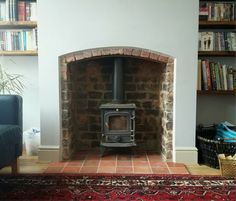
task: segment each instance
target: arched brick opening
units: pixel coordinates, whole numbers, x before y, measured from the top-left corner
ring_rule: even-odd
[[[89,149],[98,147],[100,127],[99,126],[100,117],[99,108],[99,104],[110,101],[111,88],[110,85],[110,60],[115,57],[123,57],[126,63],[125,70],[126,72],[125,77],[126,98],[128,102],[135,102],[137,106],[137,127],[136,131],[138,135],[137,143],[141,149],[152,148],[160,152],[164,160],[173,160],[173,86],[174,64],[174,58],[170,56],[157,52],[145,49],[133,47],[107,47],[103,48],[88,49],[59,56],[60,88],[61,134],[61,141],[60,148],[62,161],[71,159],[78,149]]]

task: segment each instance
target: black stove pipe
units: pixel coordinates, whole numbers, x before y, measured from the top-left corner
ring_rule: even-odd
[[[122,103],[123,101],[124,94],[123,87],[123,63],[121,58],[115,58],[114,61],[113,78],[113,98],[112,102],[115,103]]]

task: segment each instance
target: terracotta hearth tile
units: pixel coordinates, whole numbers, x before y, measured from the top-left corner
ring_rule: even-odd
[[[136,166],[148,166],[149,168],[149,162],[147,161],[141,161],[137,160],[139,161],[133,161],[133,165]]]
[[[158,168],[154,167],[156,168],[152,167],[152,170],[153,174],[170,174],[169,170],[166,168]]]
[[[74,157],[74,160],[85,160],[86,156],[87,155],[78,155]]]
[[[151,167],[157,168],[162,167],[163,168],[167,168],[167,164],[164,162],[159,162],[151,160],[149,162]]]
[[[79,173],[81,167],[65,167],[62,172],[65,173]]]
[[[100,173],[115,173],[116,171],[116,167],[114,166],[101,166],[99,167],[97,172]]]
[[[152,172],[152,171],[149,166],[134,166],[134,173],[141,173],[145,174],[146,173],[151,174]]]
[[[126,167],[130,166],[131,168],[132,164],[132,161],[130,160],[125,160],[127,161],[123,160],[117,160],[117,166],[120,167],[126,166]]]
[[[100,160],[100,155],[95,153],[91,154],[89,154],[86,156],[86,160]]]
[[[117,158],[118,161],[124,161],[131,160],[132,156],[130,155],[118,155]]]
[[[168,167],[184,167],[186,166],[182,163],[168,162],[167,163]]]
[[[64,168],[63,166],[57,167],[56,166],[52,167],[49,166],[45,171],[45,173],[61,173]]]
[[[80,160],[76,161],[72,161],[68,162],[69,163],[65,166],[69,166],[71,167],[74,166],[72,167],[76,166],[75,167],[79,166],[79,167],[83,165],[84,161],[85,160]]]
[[[160,155],[156,154],[147,154],[148,158],[150,161],[153,160],[158,161],[162,161],[162,157]]]
[[[101,160],[99,166],[101,167],[105,167],[110,166],[110,167],[114,166],[115,168],[116,164],[116,161],[114,160]]]
[[[83,166],[98,166],[100,160],[85,160],[85,163],[84,161]]]
[[[116,160],[116,155],[105,155],[101,157],[101,160]]]
[[[128,174],[133,173],[133,167],[117,167],[116,169],[116,173],[127,173]]]
[[[77,154],[76,155],[74,158],[74,160],[84,160],[88,154],[84,152],[80,152]]]
[[[97,173],[98,166],[97,168],[97,166],[89,167],[85,166],[87,167],[83,166],[80,170],[79,172],[82,173]]]
[[[171,174],[189,174],[189,173],[185,167],[169,167],[169,170]]]
[[[148,161],[146,154],[144,155],[140,155],[142,154],[138,155],[135,155],[132,157],[133,161]]]
[[[51,162],[49,166],[52,167],[62,167],[67,166],[65,165],[69,162],[53,162],[52,164]]]

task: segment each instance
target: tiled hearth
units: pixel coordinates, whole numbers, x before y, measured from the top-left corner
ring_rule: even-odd
[[[108,152],[105,156],[101,157],[100,156],[98,151],[82,152],[82,151],[78,153],[77,159],[71,161],[55,163],[51,163],[46,170],[45,173],[115,173],[120,174],[118,173],[125,174],[189,174],[184,164],[179,163],[167,162],[163,162],[160,155],[154,152],[132,152],[129,154],[117,151],[118,152]]]
[[[124,103],[134,103],[136,106],[135,128],[137,148],[142,151],[155,151],[162,156],[163,160],[173,161],[173,86],[174,64],[174,58],[161,53],[145,49],[130,47],[107,47],[84,50],[63,55],[59,58],[61,106],[61,142],[60,146],[61,152],[61,161],[69,161],[84,150],[88,152],[99,147],[101,136],[101,113],[99,106],[102,104],[111,102],[112,98],[112,71],[114,58],[122,58],[124,66]],[[114,172],[117,168],[118,155],[114,156],[116,161],[113,167]],[[150,173],[153,171],[149,163],[146,168]],[[79,171],[83,171],[83,167],[87,163],[81,163]],[[135,166],[130,166],[129,169],[135,172]],[[104,158],[96,162],[102,165]],[[132,161],[135,162],[135,157],[132,155]],[[63,163],[66,167],[70,162]],[[96,171],[100,171],[99,164]]]

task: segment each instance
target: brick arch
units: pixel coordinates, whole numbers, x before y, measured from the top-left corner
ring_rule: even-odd
[[[61,116],[61,141],[60,146],[61,156],[61,160],[69,160],[73,152],[71,144],[72,144],[72,128],[70,104],[71,95],[70,88],[71,81],[70,80],[70,73],[68,69],[68,65],[74,62],[93,59],[98,58],[119,56],[124,57],[137,58],[153,62],[161,63],[165,65],[164,74],[164,80],[162,83],[162,89],[160,93],[161,99],[162,117],[161,121],[162,121],[161,125],[163,130],[161,146],[162,150],[162,156],[164,160],[173,160],[173,86],[174,64],[174,57],[165,54],[150,50],[141,48],[133,47],[103,47],[101,48],[97,48],[82,50],[62,55],[59,58],[60,82],[60,92],[61,96],[60,98],[61,102],[60,106]]]
[[[82,50],[62,55],[59,57],[61,61],[66,63],[87,59],[99,57],[116,56],[120,56],[135,57],[155,62],[168,63],[173,63],[174,59],[174,57],[158,52],[146,49],[134,47],[104,47],[100,48],[95,48]]]

